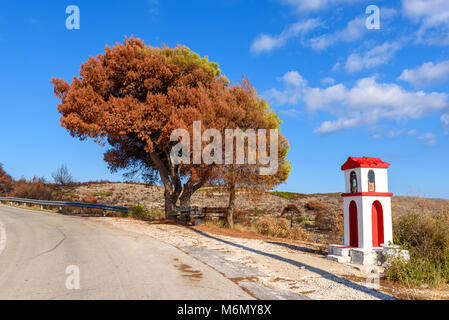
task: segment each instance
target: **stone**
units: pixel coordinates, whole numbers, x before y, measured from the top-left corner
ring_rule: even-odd
[[[351,262],[351,257],[347,256],[346,256],[328,255],[327,258],[328,260],[335,261],[341,263],[347,263]]]
[[[394,259],[399,259],[403,261],[404,262],[408,262],[410,259],[410,254],[408,250],[406,250],[400,249],[400,246],[391,244],[389,245],[382,245],[383,249],[382,250],[382,260],[383,262],[382,266],[386,268],[389,266]]]
[[[361,249],[355,248],[357,249],[351,249],[350,252],[351,263],[367,266],[368,265],[374,266],[378,265],[378,255],[376,251],[367,249]]]

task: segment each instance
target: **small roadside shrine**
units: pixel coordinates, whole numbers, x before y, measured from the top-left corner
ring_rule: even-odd
[[[388,169],[391,165],[378,158],[364,157],[349,157],[341,168],[345,176],[345,193],[341,194],[344,199],[344,239],[342,245],[330,245],[328,258],[340,262],[348,262],[365,265],[380,265],[388,260],[388,256],[400,255],[408,260],[408,252],[393,245],[393,238],[391,204],[392,193],[388,192]]]

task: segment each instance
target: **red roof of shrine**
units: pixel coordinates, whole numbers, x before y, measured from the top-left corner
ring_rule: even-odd
[[[364,168],[389,168],[390,164],[382,161],[380,158],[364,157],[349,157],[345,164],[341,167],[342,171],[361,167]]]

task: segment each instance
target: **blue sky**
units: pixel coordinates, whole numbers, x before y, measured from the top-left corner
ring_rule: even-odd
[[[67,80],[78,74],[81,63],[104,51],[105,45],[112,45],[133,34],[153,46],[183,44],[219,63],[224,74],[235,83],[245,74],[280,115],[283,121],[282,130],[292,146],[289,157],[293,167],[289,181],[280,190],[309,193],[342,191],[344,183],[340,167],[348,156],[374,156],[390,162],[390,190],[398,195],[417,194],[433,197],[449,198],[448,180],[449,136],[449,2],[445,0],[356,1],[352,0],[215,0],[177,1],[171,0],[113,1],[3,1],[0,5],[0,87],[2,98],[0,104],[0,161],[14,178],[50,175],[61,163],[66,163],[75,178],[80,181],[106,179],[117,181],[122,179],[121,174],[110,174],[103,159],[104,148],[89,141],[81,142],[73,138],[60,126],[53,89],[50,81],[51,77],[61,77]],[[80,30],[68,30],[65,25],[67,5],[80,7]],[[366,29],[367,5],[377,5],[380,9],[380,29]]]

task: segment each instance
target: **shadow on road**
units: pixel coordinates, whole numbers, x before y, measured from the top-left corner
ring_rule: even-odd
[[[281,246],[290,249],[306,253],[309,253],[323,255],[323,256],[327,254],[328,253],[321,249],[316,249],[305,247],[300,246],[286,243],[273,241],[267,241],[267,243],[268,243]]]
[[[385,300],[389,300],[396,299],[392,296],[381,292],[375,291],[364,286],[351,281],[340,277],[321,269],[307,265],[303,263],[274,254],[265,252],[238,244],[222,239],[213,236],[193,228],[188,228],[191,230],[201,235],[232,246],[254,253],[265,256],[284,262],[288,263],[299,268],[303,267],[310,271],[315,273],[326,279],[346,286],[350,288],[370,295],[375,298]]]

